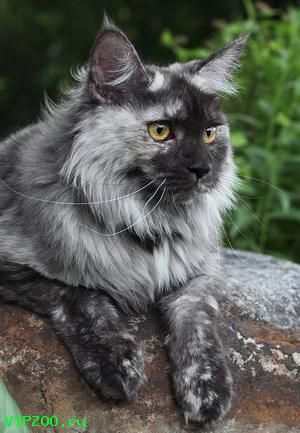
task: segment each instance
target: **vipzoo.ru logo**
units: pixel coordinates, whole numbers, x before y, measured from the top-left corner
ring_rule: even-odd
[[[62,428],[75,426],[82,427],[87,427],[87,420],[83,418],[82,419],[78,418],[68,418],[65,422],[61,422],[57,416],[50,416],[52,417],[35,415],[30,416],[26,415],[22,416],[7,416],[7,414],[4,418],[7,427],[22,427],[26,426],[37,427],[43,427],[52,426],[54,427],[59,426]]]

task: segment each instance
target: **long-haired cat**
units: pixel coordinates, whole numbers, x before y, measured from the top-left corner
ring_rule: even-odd
[[[16,303],[48,317],[73,356],[79,369],[89,384],[103,396],[117,400],[134,398],[144,379],[142,351],[124,328],[124,318],[130,312],[144,313],[153,303],[158,306],[164,320],[175,395],[187,419],[207,424],[223,416],[230,408],[232,381],[217,332],[218,304],[214,294],[223,287],[222,276],[218,269],[218,239],[224,213],[231,205],[233,196],[234,168],[227,121],[219,106],[220,94],[233,91],[231,75],[243,50],[245,38],[241,37],[205,60],[176,63],[163,67],[143,64],[130,41],[114,24],[105,19],[104,25],[97,36],[87,64],[78,74],[76,85],[58,105],[48,104],[41,120],[11,136],[0,144],[0,299]]]

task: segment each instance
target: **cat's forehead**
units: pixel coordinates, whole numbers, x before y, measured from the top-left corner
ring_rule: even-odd
[[[152,103],[147,106],[144,111],[144,119],[147,121],[151,121],[154,119],[170,119],[179,118],[183,119],[187,116],[187,111],[186,106],[183,100],[179,98],[174,97],[164,98]]]
[[[216,95],[211,94],[201,89],[194,83],[189,75],[185,73],[184,69],[180,63],[175,63],[165,67],[147,66],[147,71],[150,76],[151,81],[147,90],[147,95],[152,104],[148,111],[149,118],[155,118],[160,119],[163,115],[167,118],[178,118],[183,119],[190,116],[193,113],[212,111],[217,108],[216,99]]]
[[[150,74],[151,80],[149,87],[149,90],[155,92],[163,89],[170,86],[174,80],[180,79],[187,83],[189,82],[187,75],[184,72],[184,70],[181,64],[177,62],[164,67],[154,66],[147,66],[147,70]]]

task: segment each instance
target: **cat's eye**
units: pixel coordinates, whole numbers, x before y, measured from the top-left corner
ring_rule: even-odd
[[[166,122],[160,121],[162,122],[154,122],[149,124],[148,127],[148,132],[152,139],[156,141],[165,141],[171,137],[172,135],[172,130],[170,124]]]
[[[203,135],[204,141],[206,144],[210,144],[215,140],[217,132],[217,128],[215,127],[208,127],[210,128],[206,128]]]

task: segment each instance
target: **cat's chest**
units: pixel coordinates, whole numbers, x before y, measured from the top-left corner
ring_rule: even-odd
[[[142,310],[162,294],[184,285],[188,280],[196,276],[205,268],[209,254],[209,247],[201,235],[201,230],[188,239],[182,235],[153,237],[151,239],[144,236],[140,238],[123,233],[119,236],[101,237],[90,231],[80,232],[81,238],[75,237],[74,253],[76,252],[76,257],[85,257],[85,260],[72,267],[65,281],[75,285],[80,284],[90,287],[102,287],[118,299],[135,305]]]
[[[195,275],[201,268],[204,262],[204,251],[195,239],[188,241],[176,234],[171,238],[167,237],[165,238],[143,239],[141,242],[137,241],[138,245],[135,251],[136,255],[143,255],[147,265],[148,271],[152,277],[155,290],[169,289],[183,283]]]

